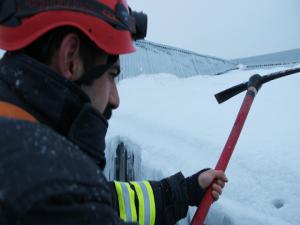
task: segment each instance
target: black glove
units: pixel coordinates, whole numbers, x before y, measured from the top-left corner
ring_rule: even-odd
[[[187,188],[187,192],[189,200],[188,202],[189,206],[199,206],[200,203],[205,193],[205,192],[198,183],[198,176],[202,173],[208,170],[211,170],[208,168],[206,168],[189,177],[185,178],[186,186]]]

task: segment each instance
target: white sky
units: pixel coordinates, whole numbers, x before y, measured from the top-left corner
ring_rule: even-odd
[[[183,1],[161,0],[128,0],[129,5],[136,11],[143,11],[147,13],[149,21],[147,40],[192,50],[202,54],[206,54],[230,59],[291,49],[300,48],[300,0],[187,0]]]

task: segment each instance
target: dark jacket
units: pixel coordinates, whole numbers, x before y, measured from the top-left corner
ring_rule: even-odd
[[[40,124],[0,117],[0,225],[21,224],[53,224],[57,225],[62,224],[87,224],[92,225],[123,224],[118,215],[119,208],[116,187],[113,182],[108,182],[102,172],[105,165],[105,139],[108,123],[98,111],[93,108],[88,97],[82,92],[80,88],[48,68],[48,67],[21,53],[7,53],[0,63],[0,101],[11,103],[25,110],[38,120]],[[160,181],[150,181],[155,201],[156,213],[155,224],[173,224],[178,220],[186,215],[188,205],[198,204],[203,193],[197,186],[195,177],[185,179],[180,173]]]

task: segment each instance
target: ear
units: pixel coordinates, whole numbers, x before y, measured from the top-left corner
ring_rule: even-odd
[[[67,79],[70,80],[75,80],[79,78],[82,72],[82,61],[81,61],[79,52],[80,46],[80,40],[77,34],[73,33],[70,33],[65,36],[62,41],[59,48],[53,58],[50,66],[56,70],[56,71]]]

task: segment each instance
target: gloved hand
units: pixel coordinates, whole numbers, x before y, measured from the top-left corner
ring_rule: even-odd
[[[213,181],[212,190],[212,195],[214,200],[216,201],[222,193],[222,189],[224,188],[225,184],[228,180],[224,172],[222,171],[213,170],[209,169],[204,169],[193,175],[185,179],[187,188],[187,191],[189,199],[189,205],[192,206],[198,206],[200,203],[204,195],[205,191],[210,185]]]

